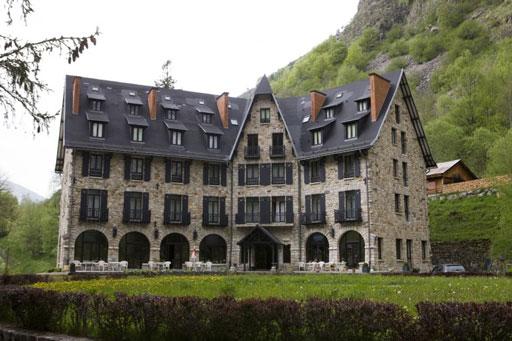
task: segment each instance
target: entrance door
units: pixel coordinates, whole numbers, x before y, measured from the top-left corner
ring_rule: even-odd
[[[270,270],[272,266],[272,249],[269,245],[263,244],[259,244],[254,246],[255,260],[255,270]]]
[[[176,269],[181,269],[184,262],[189,261],[189,244],[187,240],[182,234],[172,233],[164,238],[161,243],[160,252],[160,257],[161,261],[171,261],[171,268]]]
[[[349,268],[354,268],[358,267],[359,263],[365,261],[364,248],[364,241],[361,235],[355,231],[349,231],[344,234],[340,240],[340,261],[344,261]]]
[[[360,248],[359,243],[355,243],[351,242],[353,243],[347,243],[347,247],[346,245],[347,251],[347,266],[351,268],[357,267],[360,259],[359,250]]]

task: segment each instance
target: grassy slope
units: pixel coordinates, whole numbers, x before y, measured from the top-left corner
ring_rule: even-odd
[[[210,298],[222,295],[229,295],[238,298],[264,298],[275,297],[302,300],[313,297],[326,298],[344,298],[365,299],[395,303],[414,313],[414,305],[421,301],[512,301],[512,278],[468,277],[425,277],[399,276],[321,275],[310,274],[306,275],[240,275],[220,276],[216,275],[204,276],[180,276],[134,277],[126,279],[105,279],[85,281],[38,283],[36,287],[61,291],[76,291],[100,293],[112,295],[117,291],[133,295],[149,294],[164,296],[197,296]]]

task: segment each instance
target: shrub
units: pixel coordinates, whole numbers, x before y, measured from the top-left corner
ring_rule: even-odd
[[[422,63],[432,60],[444,51],[444,48],[441,37],[437,35],[419,35],[410,42],[409,49],[410,53],[417,62]]]
[[[409,48],[407,42],[403,39],[399,39],[391,44],[388,50],[388,53],[390,57],[394,57],[401,56],[405,55],[409,53]]]
[[[387,71],[394,71],[399,70],[403,68],[406,68],[408,64],[408,61],[406,57],[399,57],[392,59],[390,63],[387,67]]]

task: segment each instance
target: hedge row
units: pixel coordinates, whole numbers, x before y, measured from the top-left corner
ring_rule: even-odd
[[[275,299],[263,300],[258,299],[238,300],[228,297],[205,299],[193,297],[180,297],[134,296],[118,295],[113,298],[80,293],[62,293],[24,287],[5,286],[0,289],[0,321],[13,323],[22,328],[113,340],[236,340],[244,339],[257,340],[460,340],[497,340],[512,339],[512,303],[487,303],[483,304],[461,303],[420,303],[417,307],[419,316],[414,317],[396,305],[392,304],[350,300],[327,300],[313,299],[302,302]]]

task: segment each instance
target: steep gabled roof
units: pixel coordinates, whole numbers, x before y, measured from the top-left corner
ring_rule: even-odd
[[[254,94],[255,95],[272,95],[273,93],[271,86],[266,75],[263,75],[256,87]]]
[[[451,169],[457,165],[459,165],[467,170],[470,175],[475,179],[479,179],[478,178],[465,164],[461,159],[457,159],[455,160],[454,160],[443,162],[438,163],[436,168],[429,169],[427,173],[427,178],[431,178],[440,177],[442,176]]]

